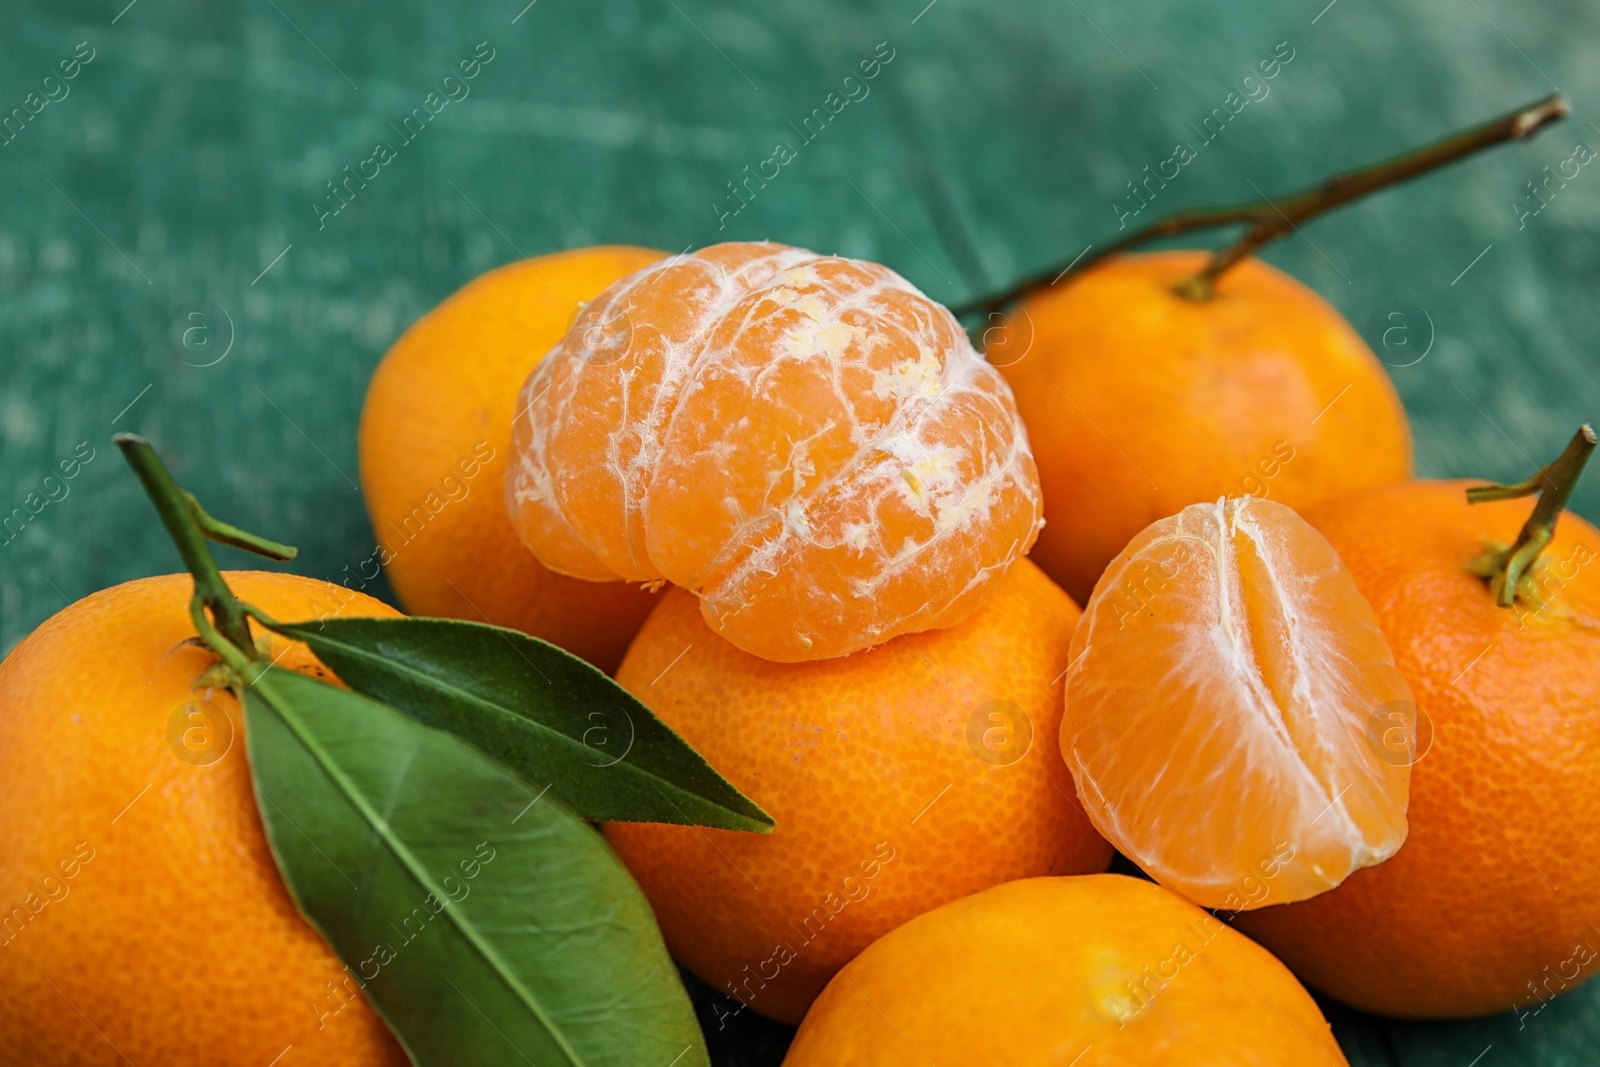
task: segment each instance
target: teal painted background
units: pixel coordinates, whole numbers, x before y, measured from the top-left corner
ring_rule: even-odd
[[[116,429],[136,429],[158,441],[182,480],[219,515],[302,546],[298,572],[332,578],[373,552],[356,478],[355,431],[366,379],[404,326],[477,273],[516,257],[606,241],[678,250],[728,238],[768,238],[888,262],[937,298],[953,303],[1115,235],[1124,184],[1161,160],[1262,60],[1285,48],[1294,58],[1142,215],[1298,188],[1337,168],[1372,161],[1561,89],[1575,114],[1551,132],[1313,223],[1265,256],[1320,290],[1377,344],[1388,311],[1406,309],[1412,346],[1388,357],[1405,363],[1432,338],[1426,359],[1392,371],[1413,418],[1422,473],[1522,479],[1600,409],[1600,163],[1587,165],[1535,216],[1528,188],[1584,143],[1600,148],[1600,8],[1574,0],[1383,3],[1367,0],[1127,4],[1104,0],[824,2],[715,6],[705,0],[555,0],[347,6],[298,0],[113,0],[0,6],[0,116],[23,104],[62,60],[93,53],[53,100],[0,144],[0,514],[12,510],[85,441],[95,456],[0,554],[0,651],[79,595],[128,578],[175,569],[175,556],[108,440]],[[1590,1064],[1600,1060],[1600,989],[1590,988],[1530,1015],[1454,1024],[1392,1024],[1329,1007],[1353,1063],[1424,1065]],[[874,53],[891,56],[869,88],[806,144],[796,127]],[[711,1037],[727,1063],[775,1063],[785,1034],[746,1017],[740,1028]],[[474,52],[493,57],[407,144],[394,128]],[[326,187],[369,158],[380,140],[396,153],[336,216]],[[783,142],[795,156],[735,214],[728,190]],[[1590,477],[1575,510],[1600,519],[1600,478]]]

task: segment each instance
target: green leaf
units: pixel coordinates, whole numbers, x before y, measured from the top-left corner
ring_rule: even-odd
[[[246,730],[258,803],[274,855],[298,906],[347,964],[352,988],[359,984],[418,1064],[466,1067],[531,1064],[614,1067],[706,1065],[710,1062],[692,1010],[642,893],[599,833],[571,811],[463,741],[417,723],[378,702],[287,670],[267,669],[246,692]],[[328,990],[316,1009],[336,1016],[341,1000]]]
[[[546,785],[585,818],[698,825],[770,833],[774,819],[739,791],[635,697],[598,669],[556,646],[514,630],[458,620],[425,618],[331,618],[320,621],[269,624],[276,632],[303,642],[351,688],[384,702],[422,722],[465,739],[540,786]]]

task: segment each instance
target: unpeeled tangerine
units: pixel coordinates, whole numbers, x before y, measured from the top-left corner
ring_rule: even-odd
[[[1042,524],[1042,499],[1027,437],[1006,382],[976,353],[953,315],[886,267],[770,243],[726,243],[651,265],[613,285],[581,312],[570,331],[529,377],[521,395],[506,486],[508,509],[523,541],[552,570],[594,580],[670,581],[697,593],[707,623],[740,649],[786,663],[843,655],[906,633],[955,625],[970,615],[1035,539]]]

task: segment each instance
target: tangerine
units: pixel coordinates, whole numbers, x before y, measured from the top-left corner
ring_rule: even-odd
[[[1212,298],[1197,302],[1174,291],[1203,268],[1211,255],[1198,250],[1118,256],[1026,298],[992,335],[986,354],[1011,384],[1032,440],[1045,500],[1046,524],[1032,554],[1036,562],[1082,604],[1105,566],[1140,529],[1189,505],[1232,495],[1266,496],[1298,509],[1345,492],[1411,477],[1411,437],[1405,413],[1382,365],[1343,317],[1312,290],[1256,258],[1245,258],[1218,280]]]
[[[538,257],[503,266],[474,279],[412,325],[383,357],[368,388],[359,430],[360,476],[369,516],[379,541],[374,558],[355,565],[359,580],[371,581],[381,563],[401,603],[413,613],[484,621],[519,629],[555,643],[608,671],[613,670],[656,598],[624,583],[600,587],[549,571],[522,546],[504,510],[501,488],[507,463],[517,391],[528,374],[575,322],[588,322],[581,309],[613,281],[666,255],[649,249],[603,245]]]
[[[746,651],[783,662],[829,658],[866,648],[901,634],[951,626],[971,615],[1038,534],[1042,504],[1027,440],[1005,381],[975,353],[954,316],[886,267],[769,243],[727,243],[646,267],[613,285],[591,305],[598,325],[574,329],[530,375],[522,393],[506,490],[513,523],[527,545],[553,570],[592,580],[669,581],[695,592],[711,628]]]
[[[1077,808],[1070,774],[1049,747],[1062,714],[1059,681],[1077,608],[1041,571],[1023,559],[976,614],[954,628],[894,640],[847,658],[783,665],[740,651],[709,628],[689,592],[669,590],[632,645],[616,677],[777,821],[770,836],[658,824],[608,823],[605,833],[646,892],[674,956],[714,988],[771,1017],[794,1024],[833,974],[866,945],[917,914],[1014,877],[1103,871],[1111,852]]]
[[[1419,482],[1368,491],[1315,509],[1307,516],[1339,551],[1369,602],[1413,691],[1428,747],[1390,755],[1395,762],[1416,758],[1412,773],[1409,840],[1395,856],[1316,899],[1238,917],[1241,928],[1281,956],[1306,982],[1366,1011],[1405,1017],[1466,1017],[1539,1005],[1584,981],[1600,967],[1600,793],[1592,758],[1600,739],[1600,531],[1574,514],[1563,515],[1531,581],[1538,601],[1500,608],[1482,579],[1464,569],[1491,541],[1511,542],[1529,511],[1525,502],[1466,503],[1466,482]]]
[[[1155,884],[1108,873],[1068,878],[1033,878],[994,887],[921,915],[876,941],[836,975],[806,1017],[783,1063],[787,1067],[925,1067],[930,1063],[1137,1067],[1176,1064],[1239,1067],[1326,1067],[1347,1064],[1315,1002],[1282,963],[1214,917]]]
[[[216,659],[193,643],[188,574],[135,580],[92,594],[53,616],[15,647],[0,665],[0,892],[6,912],[0,923],[0,1062],[51,1067],[116,1061],[189,1067],[261,1067],[265,1064],[403,1065],[409,1061],[332,950],[298,912],[279,875],[260,822],[237,702],[227,689],[195,691],[195,681]],[[236,594],[280,619],[397,614],[379,601],[326,583],[282,573],[234,572],[224,575]],[[329,677],[305,646],[271,637],[280,666]]]

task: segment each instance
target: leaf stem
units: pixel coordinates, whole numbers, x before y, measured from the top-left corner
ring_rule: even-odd
[[[112,438],[142,483],[194,582],[193,612],[200,635],[234,670],[259,657],[251,633],[247,612],[228,587],[206,543],[207,539],[252,551],[275,560],[293,559],[296,549],[249,533],[210,517],[194,497],[179,486],[149,441],[132,433],[120,433]]]
[[[953,309],[957,316],[998,311],[1034,291],[1051,286],[1120,251],[1161,238],[1232,224],[1249,223],[1249,228],[1233,245],[1215,253],[1202,272],[1178,286],[1179,294],[1198,301],[1210,298],[1219,275],[1269,242],[1294,231],[1299,224],[1383,188],[1409,180],[1506,141],[1527,139],[1545,126],[1566,116],[1571,109],[1564,95],[1554,94],[1533,104],[1395,158],[1334,176],[1317,185],[1281,199],[1179,212],[1159,220],[1067,265],[1032,275],[1006,291],[967,302]]]
[[[1512,499],[1538,494],[1539,500],[1510,548],[1492,548],[1468,566],[1471,571],[1489,580],[1499,606],[1511,608],[1517,595],[1520,582],[1553,538],[1557,521],[1597,444],[1596,432],[1585,423],[1577,431],[1560,456],[1526,481],[1511,485],[1493,484],[1469,488],[1466,495],[1469,504]]]

